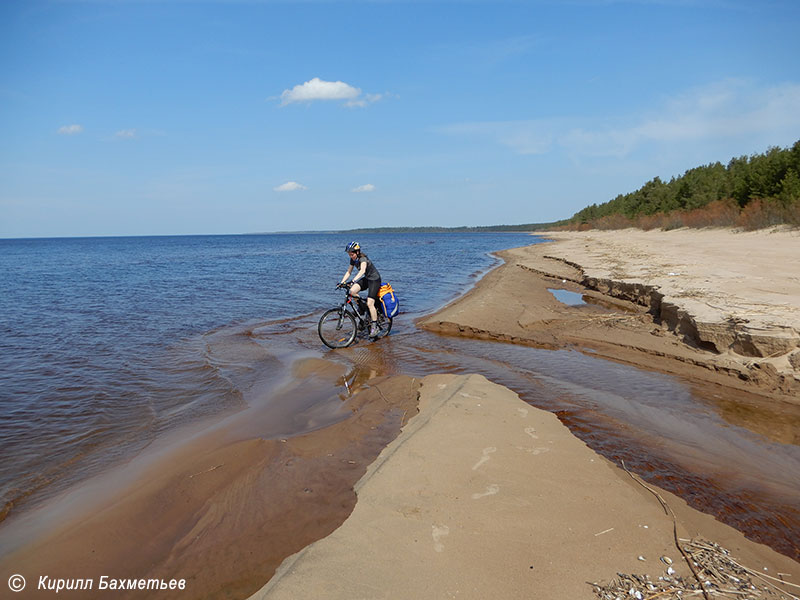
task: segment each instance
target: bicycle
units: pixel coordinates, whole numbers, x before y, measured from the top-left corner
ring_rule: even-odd
[[[323,343],[330,348],[343,348],[351,345],[359,334],[363,337],[370,337],[368,334],[370,326],[369,312],[366,301],[359,296],[351,296],[350,291],[350,284],[340,284],[335,287],[345,289],[346,298],[341,306],[327,310],[321,317],[318,326],[318,334]],[[376,302],[378,334],[371,339],[377,339],[388,335],[392,327],[392,319],[385,316],[381,302]]]

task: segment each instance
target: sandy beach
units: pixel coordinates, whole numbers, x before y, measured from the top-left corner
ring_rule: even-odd
[[[437,374],[419,379],[399,374],[360,380],[331,415],[306,411],[307,432],[287,439],[253,435],[255,421],[268,417],[245,412],[155,459],[90,511],[72,514],[33,542],[0,559],[0,572],[63,578],[108,576],[186,578],[186,591],[158,593],[166,598],[596,598],[596,586],[608,586],[623,573],[652,578],[642,597],[667,597],[669,585],[731,586],[685,559],[702,544],[718,543],[750,571],[737,572],[738,583],[757,586],[751,597],[800,597],[800,563],[757,542],[600,456],[569,431],[555,414],[529,406],[510,390],[477,374]],[[718,401],[715,409],[758,434],[782,444],[800,444],[800,342],[800,234],[795,231],[740,233],[728,231],[550,233],[555,241],[502,252],[503,265],[487,274],[470,293],[417,323],[420,328],[446,335],[493,340],[546,349],[572,349],[615,362],[681,378]],[[296,380],[323,397],[347,369],[330,360],[306,359],[295,367]],[[551,288],[575,293],[582,301],[574,307],[556,299]],[[139,591],[92,593],[81,597],[146,597]],[[370,360],[363,349],[336,355],[355,362]],[[28,589],[18,597],[48,597],[52,592]],[[296,386],[276,406],[289,411]],[[703,597],[686,586],[684,597]]]

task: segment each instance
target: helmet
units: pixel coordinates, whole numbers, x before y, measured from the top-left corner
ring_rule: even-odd
[[[353,241],[346,245],[345,251],[349,253],[350,252],[356,252],[360,251],[360,246],[357,242]]]

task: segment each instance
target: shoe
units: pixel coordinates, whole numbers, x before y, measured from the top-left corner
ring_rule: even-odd
[[[378,334],[378,330],[377,324],[376,322],[372,322],[370,326],[369,336],[372,337],[376,337]]]

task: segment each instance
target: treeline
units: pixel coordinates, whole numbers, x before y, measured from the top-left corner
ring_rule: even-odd
[[[529,232],[539,230],[546,230],[551,228],[557,223],[533,223],[531,224],[509,225],[475,226],[445,227],[424,226],[422,227],[396,227],[366,228],[354,229],[338,232],[356,235],[366,233],[477,233],[514,232]]]
[[[734,158],[726,166],[718,162],[695,168],[666,182],[656,177],[634,192],[618,196],[609,202],[588,206],[566,221],[557,224],[566,229],[613,229],[633,226],[645,229],[662,228],[721,226],[735,226],[754,229],[780,224],[800,225],[800,140],[788,149],[770,148],[765,153]]]

